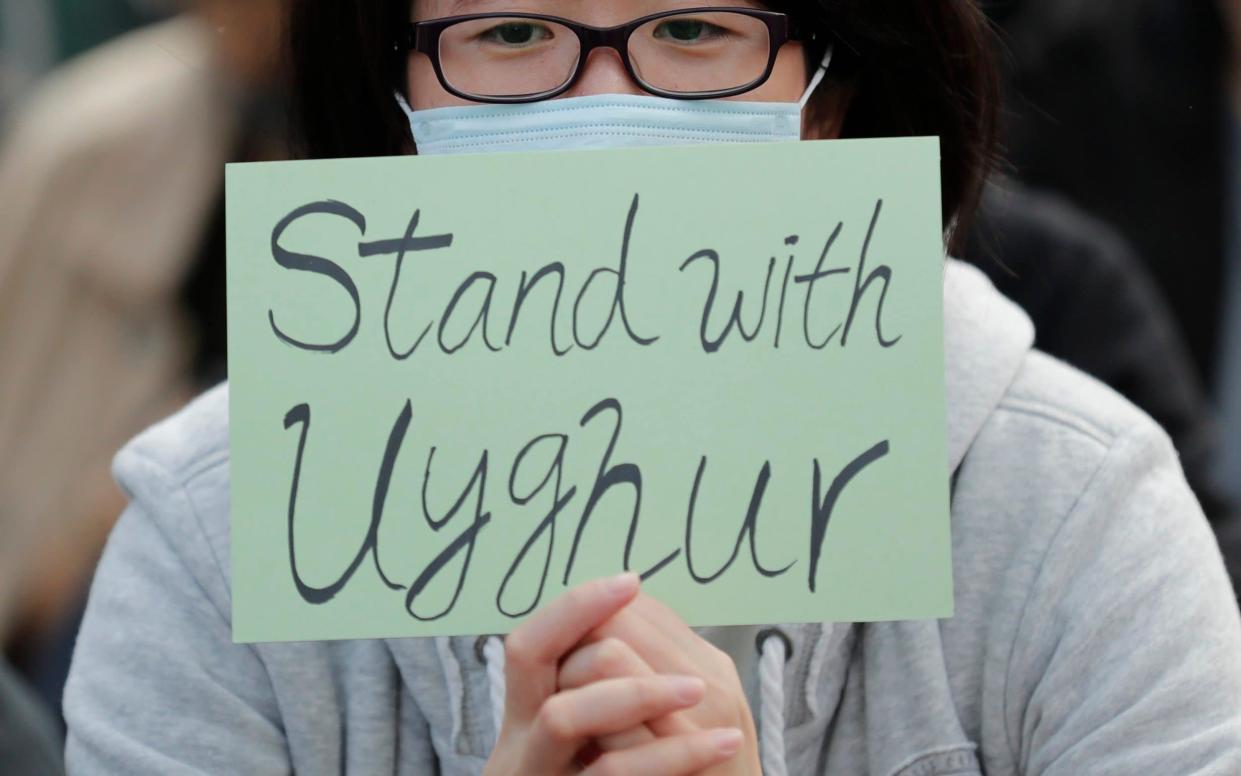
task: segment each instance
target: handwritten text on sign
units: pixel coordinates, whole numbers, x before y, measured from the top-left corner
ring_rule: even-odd
[[[932,138],[601,152],[232,165],[228,172],[229,305],[234,636],[239,642],[506,632],[568,586],[627,568],[643,573],[649,590],[697,625],[944,617],[952,612],[944,415],[938,146]]]

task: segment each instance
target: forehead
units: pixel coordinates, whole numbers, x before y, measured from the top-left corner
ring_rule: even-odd
[[[673,9],[702,7],[714,5],[726,7],[765,8],[764,3],[753,0],[626,0],[610,0],[603,2],[596,0],[417,0],[413,3],[414,19],[430,19],[477,13],[506,12],[526,12],[556,15],[595,25],[618,24],[645,15]]]

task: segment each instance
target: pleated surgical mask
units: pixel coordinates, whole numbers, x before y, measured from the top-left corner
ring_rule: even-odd
[[[490,104],[459,106],[413,111],[399,94],[397,98],[407,115],[419,155],[673,146],[686,144],[776,142],[801,140],[803,109],[824,78],[832,56],[829,49],[799,103],[720,100],[689,101],[645,95],[604,94],[520,104]]]

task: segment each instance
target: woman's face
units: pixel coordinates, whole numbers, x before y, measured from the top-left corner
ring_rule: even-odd
[[[478,13],[503,12],[526,12],[554,15],[596,27],[610,27],[661,11],[710,5],[701,0],[512,0],[414,0],[412,12],[415,21]],[[800,99],[808,84],[805,54],[801,43],[789,42],[781,48],[770,79],[756,89],[730,99],[754,101],[795,102]],[[618,53],[611,49],[596,49],[591,54],[579,79],[570,90],[561,96],[565,98],[604,94],[646,94],[630,77]],[[416,110],[474,104],[453,95],[444,89],[436,75],[429,56],[413,51],[408,66],[408,90],[411,106]],[[807,128],[807,137],[835,137],[839,122],[832,118],[827,127]],[[763,3],[744,0],[732,0],[720,4],[729,7],[764,9]]]

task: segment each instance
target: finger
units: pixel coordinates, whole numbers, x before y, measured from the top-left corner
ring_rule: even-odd
[[[625,642],[655,673],[674,674],[699,674],[703,667],[695,664],[690,656],[701,652],[692,641],[676,638],[656,625],[645,610],[637,606],[641,596],[611,618],[592,630],[587,640],[593,643],[613,638]]]
[[[556,691],[558,665],[565,654],[577,644],[592,630],[630,602],[638,594],[640,583],[638,577],[632,573],[616,577],[588,582],[565,593],[513,631],[505,640],[506,674],[506,716],[529,721]]]
[[[599,753],[628,749],[643,746],[659,738],[654,731],[651,724],[643,724],[622,732],[600,737],[594,740]],[[685,732],[692,732],[691,728]]]
[[[574,651],[561,666],[559,676],[559,687],[564,689],[581,687],[596,681],[618,678],[648,676],[656,672],[624,641],[618,638],[609,637],[589,644]]]
[[[640,595],[620,612],[594,630],[588,638],[592,642],[616,637],[627,643],[656,673],[710,676],[724,665],[732,660],[697,634],[672,610],[651,596]]]
[[[736,729],[721,729],[661,739],[641,747],[620,751],[609,752],[598,759],[583,772],[583,776],[611,776],[615,774],[641,774],[645,776],[688,776],[727,761],[736,755],[742,745],[742,732]]]
[[[675,642],[688,647],[691,642],[696,642],[700,638],[675,611],[653,596],[647,595],[639,595],[627,608],[634,612],[642,615],[645,620],[655,626],[658,631]]]
[[[543,703],[534,721],[528,744],[528,766],[538,772],[556,772],[570,763],[586,741],[627,731],[645,722],[697,704],[705,696],[705,683],[697,677],[669,676],[650,676],[638,678],[606,680],[556,694]]]
[[[582,687],[592,683],[609,679],[649,676],[656,674],[629,645],[618,639],[609,638],[593,643],[574,651],[561,667],[559,685],[561,689]],[[599,738],[598,745],[604,751],[632,748],[648,743],[657,736],[662,737],[695,732],[698,728],[678,714],[673,714],[658,720],[652,720],[649,724],[618,734]]]

